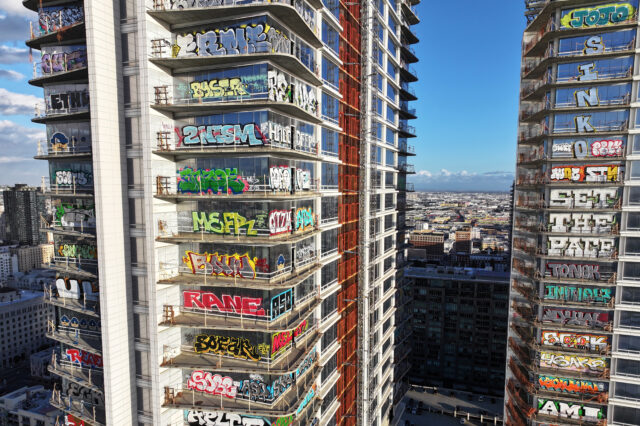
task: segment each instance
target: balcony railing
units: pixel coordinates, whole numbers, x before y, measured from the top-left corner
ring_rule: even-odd
[[[84,144],[80,146],[76,146],[76,140],[73,136],[70,141],[66,143],[62,142],[57,142],[53,143],[49,141],[43,140],[38,141],[38,146],[37,155],[40,156],[48,155],[53,156],[57,155],[64,156],[62,155],[83,154],[89,154],[92,152],[90,143]]]
[[[416,132],[415,127],[410,125],[406,123],[401,121],[398,126],[399,129],[404,132],[407,133],[414,135],[416,135]]]
[[[403,164],[399,164],[396,166],[397,170],[407,173],[415,173],[415,169],[413,164],[401,163]]]

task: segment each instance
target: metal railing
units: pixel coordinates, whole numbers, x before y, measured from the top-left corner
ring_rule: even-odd
[[[276,194],[283,194],[281,195],[310,192],[319,192],[322,187],[320,183],[320,179],[310,179],[303,189],[292,184],[288,190],[272,189],[269,176],[265,175],[260,177],[250,176],[238,176],[236,180],[231,180],[227,177],[227,181],[221,181],[215,189],[202,184],[203,179],[198,179],[199,189],[194,191],[184,189],[180,189],[180,176],[173,177],[159,176],[156,177],[156,196],[163,196],[182,195],[185,196],[213,196],[222,197],[226,196],[231,197],[246,193],[257,194],[261,193],[265,196]],[[229,184],[231,182],[241,182],[244,186],[240,193],[235,194]]]

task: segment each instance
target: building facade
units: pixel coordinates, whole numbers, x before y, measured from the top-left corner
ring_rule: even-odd
[[[523,38],[521,100],[514,210],[512,275],[505,414],[511,424],[637,424],[640,414],[640,265],[637,258],[640,253],[640,209],[639,162],[640,146],[637,77],[640,73],[637,61],[638,1],[586,1],[527,1],[527,25]]]
[[[40,232],[41,226],[41,219],[46,213],[46,204],[44,194],[37,188],[30,187],[23,184],[18,184],[13,187],[9,187],[3,191],[5,237],[10,242],[28,245],[37,245],[47,241],[44,234]]]
[[[509,273],[488,271],[482,269],[441,266],[437,267],[408,267],[404,275],[411,281],[412,295],[411,308],[412,312],[411,327],[413,333],[411,358],[412,370],[410,380],[412,384],[460,390],[487,395],[503,396],[504,390],[504,370],[508,322]]]
[[[128,0],[119,2],[26,0],[24,5],[40,14],[29,46],[43,52],[31,83],[44,88],[45,102],[37,121],[47,125],[47,147],[37,157],[50,161],[49,192],[54,212],[50,225],[56,247],[51,267],[59,272],[46,297],[56,308],[56,320],[48,334],[59,343],[52,357],[51,371],[62,378],[62,390],[54,392],[52,403],[66,412],[68,423],[111,424],[213,425],[228,422],[246,425],[386,425],[402,410],[401,398],[407,387],[408,353],[401,343],[408,337],[405,282],[400,271],[406,260],[407,175],[414,172],[407,159],[414,151],[407,141],[416,132],[407,122],[416,115],[407,102],[417,99],[408,84],[418,78],[409,63],[418,61],[410,45],[418,41],[410,26],[418,22],[413,1],[346,2],[311,0],[274,1]]]

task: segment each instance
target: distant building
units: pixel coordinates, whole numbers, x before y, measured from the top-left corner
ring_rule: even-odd
[[[40,351],[35,353],[30,356],[30,369],[31,377],[36,378],[47,380],[50,380],[52,377],[48,369],[49,364],[51,363],[52,353],[51,349],[49,348]]]
[[[500,396],[504,394],[504,384],[508,313],[509,273],[470,268],[436,267],[420,268],[410,267],[405,270],[405,277],[412,281],[411,319],[413,332],[411,357],[412,371],[410,378],[413,384],[442,387]]]
[[[41,215],[44,215],[46,210],[46,203],[44,195],[39,189],[28,186],[24,184],[18,184],[3,191],[3,195],[5,214],[6,239],[12,242],[27,245],[37,245],[45,241],[45,236],[40,231],[40,221]]]
[[[445,234],[440,232],[435,232],[431,230],[422,230],[420,231],[413,231],[410,235],[410,243],[413,249],[424,249],[424,254],[429,260],[440,259],[444,254],[444,248]]]
[[[0,246],[0,285],[5,285],[8,281],[18,269],[18,261],[17,256],[11,253],[11,249],[15,248],[17,246]]]
[[[40,350],[42,346],[50,343],[46,337],[47,319],[53,315],[52,306],[44,302],[43,293],[39,292],[24,291],[8,288],[0,288],[0,368],[6,368],[12,366],[17,359],[23,359]]]
[[[49,402],[52,394],[50,390],[45,390],[43,386],[34,386],[30,387],[23,387],[8,394],[0,397],[0,424],[7,425],[32,426],[53,426],[59,423],[63,418],[63,413],[59,410],[51,406]]]
[[[49,264],[54,255],[54,246],[50,244],[41,244],[34,246],[24,246],[13,248],[11,249],[11,253],[17,255],[18,265],[18,271],[24,273],[28,272],[34,269],[39,269],[45,264]]]
[[[465,227],[455,231],[455,242],[454,249],[456,253],[466,253],[470,254],[472,251],[471,227]]]

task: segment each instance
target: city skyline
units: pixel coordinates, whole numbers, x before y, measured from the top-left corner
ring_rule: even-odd
[[[428,26],[424,21],[415,26],[415,33],[421,41],[417,48],[428,60],[415,64],[415,68],[421,79],[414,84],[419,99],[411,103],[420,118],[414,125],[420,142],[416,144],[415,175],[409,179],[419,191],[508,191],[514,178],[515,160],[515,141],[517,129],[517,96],[513,96],[519,83],[519,41],[524,25],[521,18],[524,9],[521,1],[505,2],[499,11],[506,23],[486,28],[476,17],[482,13],[483,6],[470,0],[465,0],[465,13],[459,16],[460,25],[450,26],[447,20],[430,20]],[[0,156],[0,166],[8,172],[0,176],[0,185],[23,183],[40,186],[42,177],[47,175],[46,165],[33,159],[37,152],[37,141],[46,139],[41,126],[31,122],[35,112],[35,103],[42,103],[38,89],[27,84],[33,73],[33,64],[29,62],[29,50],[23,43],[30,37],[29,21],[37,22],[37,15],[22,6],[21,2],[10,0],[0,0],[0,136],[0,140],[12,148]],[[432,39],[440,40],[437,34],[446,33],[450,43],[459,43],[481,30],[495,50],[505,52],[499,57],[484,54],[480,48],[461,56],[458,49],[449,49],[444,42],[432,43]],[[416,6],[418,15],[442,16],[449,12],[446,3],[428,4],[424,2]],[[465,126],[455,127],[456,115],[464,115]],[[492,109],[483,110],[481,104],[491,98]],[[456,146],[456,157],[446,154],[452,144]],[[39,51],[32,51],[33,62],[38,62]],[[435,65],[436,59],[447,66]],[[449,135],[451,128],[455,128],[457,133]],[[429,84],[434,81],[442,82],[437,85]],[[465,100],[462,104],[459,100],[462,95]],[[501,117],[497,123],[494,114]]]

